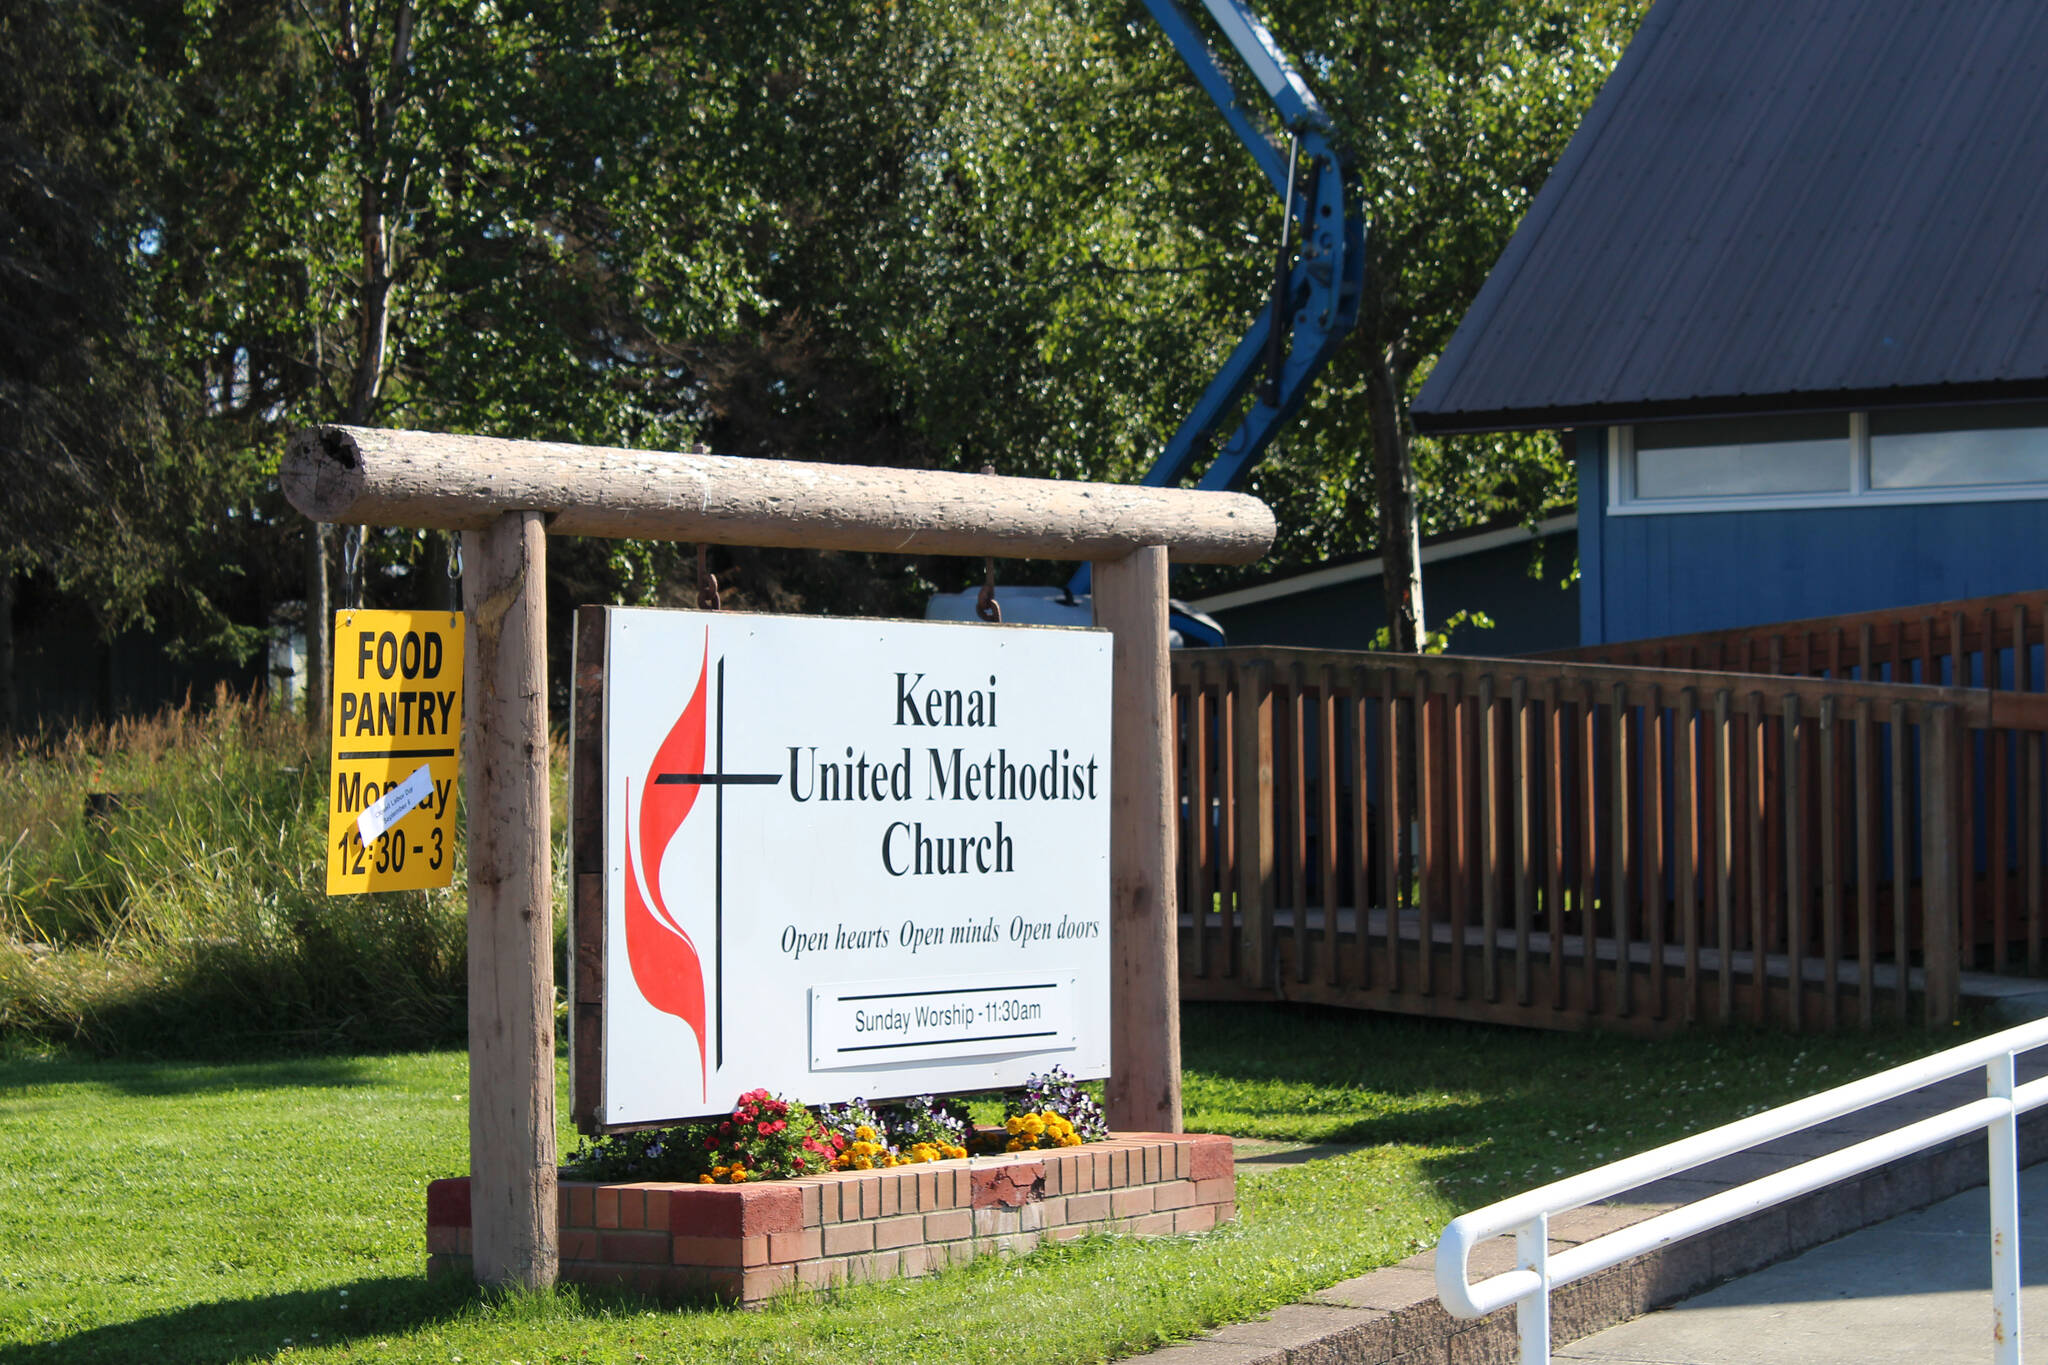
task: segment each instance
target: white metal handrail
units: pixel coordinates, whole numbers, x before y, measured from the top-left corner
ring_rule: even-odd
[[[1994,1365],[2020,1365],[2017,1121],[2020,1115],[2048,1103],[2048,1078],[2015,1085],[2016,1056],[2048,1043],[2048,1020],[2035,1021],[1521,1194],[1463,1215],[1446,1226],[1436,1253],[1436,1283],[1440,1299],[1454,1318],[1474,1319],[1516,1303],[1522,1365],[1549,1365],[1549,1291],[1694,1234],[1776,1205],[1977,1129],[1987,1130],[1989,1149]],[[1550,1218],[1979,1068],[1987,1072],[1987,1096],[1658,1215],[1553,1254],[1548,1250]],[[1515,1235],[1517,1267],[1472,1285],[1468,1261],[1473,1247],[1508,1233]]]

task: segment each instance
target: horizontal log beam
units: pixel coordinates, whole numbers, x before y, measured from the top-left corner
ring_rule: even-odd
[[[1145,545],[1164,545],[1177,562],[1244,563],[1263,557],[1275,534],[1274,516],[1261,501],[1242,494],[620,449],[339,426],[301,430],[289,441],[280,481],[293,506],[317,522],[463,530],[480,530],[508,510],[546,513],[548,534],[883,552],[1113,561]]]

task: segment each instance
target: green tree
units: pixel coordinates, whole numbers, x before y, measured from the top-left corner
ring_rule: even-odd
[[[162,41],[174,100],[154,189],[165,223],[150,278],[167,361],[209,375],[214,434],[271,470],[285,433],[316,421],[432,427],[606,443],[681,444],[696,422],[694,389],[669,337],[728,329],[749,283],[729,226],[750,196],[728,153],[737,71],[721,59],[722,33],[695,6],[615,6],[594,0],[464,7],[336,0],[232,0],[185,9]],[[323,677],[329,553],[316,527],[304,533],[309,673]],[[368,559],[414,572],[427,568],[439,538],[373,534]],[[611,551],[572,546],[561,558],[568,573]]]

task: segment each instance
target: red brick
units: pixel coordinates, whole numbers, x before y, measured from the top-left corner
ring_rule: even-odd
[[[1181,1180],[1171,1180],[1153,1186],[1153,1203],[1155,1210],[1166,1211],[1186,1207],[1196,1202],[1193,1182]]]
[[[570,1196],[570,1191],[568,1186],[564,1184],[558,1184],[557,1191],[557,1228],[569,1224]]]
[[[596,1197],[596,1207],[595,1226],[601,1229],[616,1229],[620,1227],[619,1191],[616,1187],[605,1186],[598,1189]]]
[[[847,1258],[848,1277],[855,1282],[884,1281],[896,1278],[901,1268],[900,1252],[889,1251]]]
[[[916,1209],[921,1212],[938,1208],[938,1174],[930,1171],[918,1172],[916,1179]],[[950,1186],[950,1172],[948,1172],[948,1183]]]
[[[645,1214],[645,1195],[643,1189],[624,1187],[618,1190],[619,1206],[619,1227],[628,1230],[640,1230],[648,1226]]]
[[[1234,1221],[1236,1213],[1235,1199],[1213,1205],[1216,1211],[1216,1219],[1218,1224]]]
[[[559,1254],[563,1261],[597,1259],[598,1235],[594,1230],[575,1228],[561,1229],[559,1236]]]
[[[923,1239],[923,1220],[921,1216],[911,1215],[879,1220],[874,1224],[874,1245],[877,1250],[885,1250],[920,1243]]]
[[[999,1205],[976,1208],[973,1212],[975,1236],[980,1237],[992,1237],[1016,1233],[1022,1230],[1022,1210]]]
[[[456,1230],[457,1240],[457,1249],[460,1254],[467,1256],[473,1254],[473,1230],[467,1226]]]
[[[801,1226],[808,1228],[816,1228],[824,1221],[822,1213],[824,1191],[820,1183],[806,1180],[801,1186],[802,1211],[801,1216]]]
[[[1177,1210],[1174,1215],[1174,1232],[1183,1234],[1203,1232],[1212,1229],[1216,1223],[1216,1205],[1195,1205]]]
[[[1149,1214],[1130,1220],[1126,1231],[1134,1235],[1151,1236],[1173,1233],[1175,1215],[1169,1212]]]
[[[942,1242],[955,1240],[971,1236],[973,1228],[973,1216],[971,1211],[966,1209],[950,1209],[924,1215],[924,1239],[929,1242]]]
[[[583,1228],[593,1228],[595,1224],[595,1187],[589,1184],[578,1184],[570,1186],[570,1198],[568,1224]]]
[[[740,1300],[743,1290],[743,1272],[736,1268],[681,1266],[668,1268],[661,1273],[664,1290],[671,1295],[712,1295],[728,1301]]]
[[[826,1226],[823,1230],[823,1254],[827,1256],[841,1256],[853,1253],[870,1251],[873,1247],[874,1224],[870,1221],[857,1221]]]
[[[714,1267],[738,1267],[742,1265],[742,1239],[732,1238],[679,1235],[671,1238],[670,1258],[673,1264],[681,1266]]]
[[[925,1245],[906,1247],[900,1254],[901,1273],[907,1277],[916,1277],[928,1274],[947,1265],[947,1257],[941,1249]]]
[[[1036,1249],[1042,1236],[1038,1230],[1011,1234],[998,1238],[996,1248],[998,1253],[1004,1255],[1026,1255]]]
[[[795,1272],[790,1266],[765,1265],[745,1270],[742,1280],[740,1298],[742,1302],[754,1303],[790,1288],[795,1284]]]
[[[1133,1156],[1135,1165],[1141,1157],[1140,1178],[1143,1183],[1154,1184],[1165,1178],[1162,1158],[1162,1148],[1158,1143],[1148,1142]]]
[[[803,1226],[803,1196],[800,1188],[785,1181],[758,1185],[702,1185],[673,1187],[669,1200],[669,1230],[678,1235],[739,1237],[798,1231]]]
[[[1114,1217],[1127,1218],[1154,1212],[1153,1187],[1140,1185],[1134,1187],[1115,1190],[1111,1195],[1111,1210]]]
[[[430,1225],[427,1230],[427,1249],[430,1254],[452,1254],[458,1251],[459,1244],[459,1229],[451,1226],[436,1226]]]
[[[1075,1240],[1087,1235],[1092,1230],[1084,1226],[1071,1225],[1048,1230],[1045,1235],[1055,1242],[1065,1242]]]
[[[1084,1224],[1100,1222],[1108,1219],[1111,1215],[1111,1192],[1104,1191],[1068,1196],[1066,1215],[1069,1224]]]
[[[812,1260],[823,1255],[823,1233],[814,1227],[797,1232],[772,1234],[768,1236],[769,1260],[777,1263]]]
[[[645,1227],[654,1230],[666,1230],[669,1226],[670,1186],[651,1186],[644,1191],[645,1209]]]
[[[1006,1164],[973,1171],[972,1207],[979,1209],[998,1205],[1016,1207],[1036,1197],[1044,1176],[1044,1164],[1041,1160]]]
[[[1212,1204],[1235,1199],[1235,1180],[1233,1176],[1204,1180],[1198,1180],[1193,1183],[1195,1203]]]
[[[1085,1152],[1075,1152],[1068,1159],[1068,1168],[1063,1180],[1064,1192],[1069,1194],[1090,1192],[1096,1189],[1093,1154]]]
[[[1041,1225],[1045,1227],[1054,1227],[1063,1225],[1068,1221],[1067,1212],[1067,1197],[1061,1197],[1042,1201],[1033,1207],[1038,1211]]]
[[[1219,1135],[1200,1135],[1195,1137],[1190,1176],[1198,1181],[1234,1176],[1234,1163],[1231,1138]]]
[[[653,1262],[667,1264],[671,1258],[670,1237],[657,1232],[622,1232],[599,1233],[599,1257],[605,1261],[640,1263]]]
[[[878,1199],[877,1216],[884,1218],[893,1217],[901,1211],[904,1177],[892,1174],[881,1177],[878,1183]]]
[[[1184,1137],[1174,1143],[1175,1167],[1175,1179],[1192,1179],[1193,1153],[1195,1149],[1195,1142]]]
[[[464,1177],[430,1181],[427,1191],[427,1221],[429,1226],[460,1227],[469,1226],[472,1220],[469,1179]]]
[[[845,1282],[847,1278],[846,1262],[842,1259],[823,1259],[796,1264],[795,1269],[798,1282],[811,1289],[824,1290]]]

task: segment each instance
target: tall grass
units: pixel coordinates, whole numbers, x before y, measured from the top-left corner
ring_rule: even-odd
[[[223,693],[210,708],[182,707],[151,717],[20,744],[0,756],[0,1035],[109,1053],[215,1055],[314,1047],[416,1047],[462,1040],[466,948],[459,837],[454,890],[328,898],[324,891],[326,749],[297,719]]]

